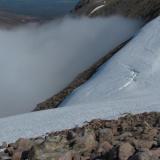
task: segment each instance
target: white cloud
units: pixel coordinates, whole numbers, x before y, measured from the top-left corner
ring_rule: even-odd
[[[62,20],[58,20],[41,26],[29,25],[8,30],[1,29],[0,32],[0,105],[0,117],[27,112],[31,111],[38,103],[48,98],[62,89],[80,72],[89,66],[99,58],[113,48],[133,35],[139,28],[141,24],[139,21],[127,19],[117,16],[106,18],[95,18],[91,19],[87,18],[65,18]]]

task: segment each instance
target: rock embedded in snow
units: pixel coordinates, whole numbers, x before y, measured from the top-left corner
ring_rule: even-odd
[[[152,149],[151,151],[152,155],[158,158],[160,157],[160,148],[156,149]]]
[[[134,154],[135,150],[135,148],[129,143],[128,142],[120,144],[119,149],[119,160],[127,160]]]
[[[152,154],[149,150],[145,149],[141,151],[140,151],[133,156],[130,160],[158,160],[160,159],[156,157],[152,155]]]
[[[113,146],[107,141],[103,141],[103,143],[102,141],[100,145],[99,143],[98,149],[98,153],[101,154],[105,154],[110,152],[113,148]]]

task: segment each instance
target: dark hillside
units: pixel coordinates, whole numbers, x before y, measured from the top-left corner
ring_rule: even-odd
[[[83,15],[98,16],[104,16],[112,14],[121,14],[127,16],[127,17],[142,18],[146,20],[148,20],[152,19],[160,14],[160,1],[158,0],[117,0],[81,0],[76,6],[74,12],[75,13],[79,15]],[[97,7],[103,5],[105,5],[104,6],[93,13],[91,14],[92,11]]]

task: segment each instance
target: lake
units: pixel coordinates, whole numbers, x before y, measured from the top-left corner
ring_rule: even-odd
[[[53,17],[58,15],[62,15],[67,13],[74,8],[74,7],[78,1],[79,0],[0,0],[0,10],[2,10],[12,12],[19,14],[29,15],[33,16],[46,17]]]

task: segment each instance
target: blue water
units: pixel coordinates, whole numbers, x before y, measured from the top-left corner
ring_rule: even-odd
[[[56,15],[62,15],[67,13],[74,8],[74,7],[78,1],[79,0],[0,0],[0,10],[4,10],[12,12],[19,14],[30,15],[35,16],[48,17],[52,17]]]

